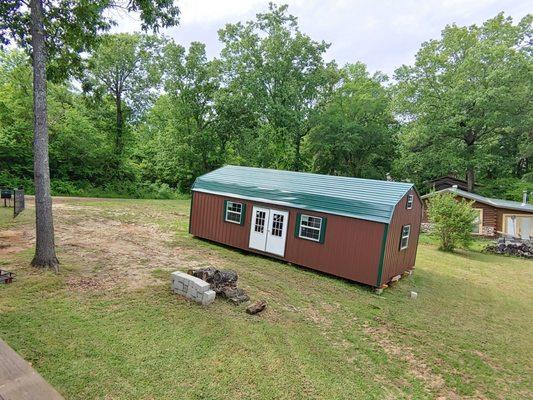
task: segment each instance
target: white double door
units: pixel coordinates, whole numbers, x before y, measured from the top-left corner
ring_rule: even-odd
[[[254,206],[251,221],[249,247],[255,249],[284,257],[285,246],[287,234],[288,218],[288,212]]]

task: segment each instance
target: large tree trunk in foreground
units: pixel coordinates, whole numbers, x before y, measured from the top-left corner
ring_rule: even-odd
[[[36,220],[36,251],[31,265],[41,267],[53,267],[57,272],[59,263],[55,253],[54,232],[52,209],[52,201],[50,187],[49,155],[48,150],[47,113],[46,84],[46,52],[44,38],[43,15],[43,5],[42,0],[31,0],[30,4],[31,12],[32,48],[34,107],[34,173]]]

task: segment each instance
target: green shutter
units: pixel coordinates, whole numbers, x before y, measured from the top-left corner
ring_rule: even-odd
[[[226,221],[226,212],[228,204],[228,200],[224,200],[223,217],[223,221]]]
[[[241,215],[240,220],[240,225],[244,225],[246,216],[246,204],[244,203],[242,203]]]
[[[299,237],[299,233],[301,218],[301,213],[297,213],[295,225],[294,235],[297,239]]]
[[[325,234],[327,225],[327,219],[326,217],[322,217],[322,221],[321,228],[320,232],[319,243],[324,243],[325,238]]]

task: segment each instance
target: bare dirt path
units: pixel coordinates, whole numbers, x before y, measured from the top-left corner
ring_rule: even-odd
[[[132,207],[131,203],[112,200],[112,205],[100,206],[100,203],[109,199],[65,198],[54,198],[54,216],[56,236],[56,243],[60,260],[69,267],[69,275],[66,281],[73,289],[84,290],[107,289],[117,287],[128,289],[135,289],[149,285],[155,280],[153,271],[162,270],[181,269],[201,264],[199,261],[192,261],[196,252],[191,249],[180,248],[174,244],[175,232],[165,229],[153,222],[154,209],[150,207],[142,208]],[[34,223],[24,223],[0,232],[0,257],[16,254],[35,245]],[[160,218],[167,220],[178,218],[175,212],[156,210]],[[33,212],[34,206],[33,198],[28,196],[27,207],[29,212]]]

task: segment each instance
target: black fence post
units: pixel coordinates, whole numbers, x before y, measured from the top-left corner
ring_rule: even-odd
[[[14,189],[14,218],[19,214],[25,209],[25,199],[24,190],[22,186],[18,188],[20,189]]]

